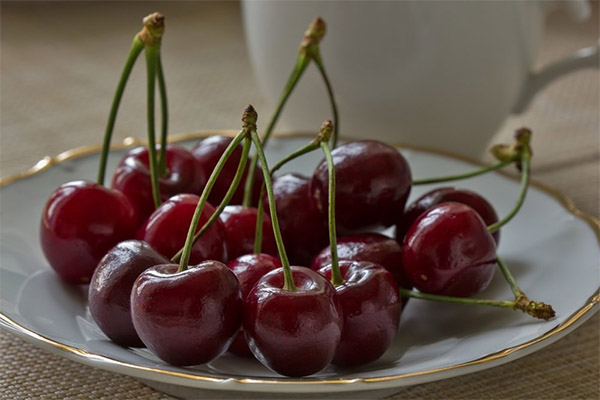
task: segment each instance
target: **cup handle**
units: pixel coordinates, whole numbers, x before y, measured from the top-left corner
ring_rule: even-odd
[[[567,58],[557,61],[537,72],[531,73],[521,92],[513,112],[518,114],[523,112],[536,94],[553,80],[565,74],[584,68],[600,68],[600,56],[599,52],[600,44],[600,39],[595,45],[578,50]]]

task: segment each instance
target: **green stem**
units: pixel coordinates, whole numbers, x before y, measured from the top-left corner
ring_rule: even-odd
[[[418,185],[428,184],[460,180],[473,177],[489,172],[499,169],[515,161],[516,161],[517,157],[498,162],[490,166],[487,166],[467,173],[449,176],[415,180],[411,181],[413,186]]]
[[[97,182],[101,185],[104,184],[108,155],[110,148],[110,144],[115,123],[120,103],[125,87],[134,65],[139,55],[144,48],[144,44],[136,33],[125,64],[122,71],[113,99],[104,136],[97,178]]]
[[[338,110],[332,86],[326,73],[318,47],[315,47],[316,50],[314,51],[313,58],[316,64],[324,82],[327,90],[333,115],[333,123],[334,129],[333,133],[332,146],[333,148],[337,147],[338,140],[339,134],[339,123]]]
[[[155,207],[158,208],[161,203],[161,199],[159,189],[158,171],[156,151],[155,132],[155,86],[157,75],[157,65],[160,49],[160,43],[145,46],[145,51],[147,66],[147,107],[148,129],[148,141],[149,161],[151,173],[151,177],[152,193]]]
[[[516,282],[514,278],[507,265],[499,255],[497,255],[497,262],[507,282],[508,283],[515,298],[516,299],[524,294]]]
[[[264,217],[264,205],[265,187],[264,182],[261,188],[257,209],[257,215],[255,229],[255,237],[253,251],[256,255],[262,252],[263,233]]]
[[[223,168],[226,162],[244,138],[247,137],[248,133],[247,129],[242,129],[226,148],[213,170],[200,197],[191,222],[183,249],[179,265],[179,272],[184,271],[187,269],[196,230],[205,204],[211,191]]]
[[[329,235],[331,254],[331,267],[332,271],[331,282],[334,286],[338,286],[344,283],[339,266],[337,247],[336,220],[335,217],[335,189],[336,185],[335,176],[335,170],[331,153],[331,149],[328,142],[326,141],[320,144],[328,164],[328,217]]]
[[[288,258],[285,249],[279,225],[273,191],[271,177],[267,162],[262,146],[260,138],[255,130],[251,130],[251,135],[253,143],[256,148],[256,153],[260,161],[266,187],[273,230],[284,273],[284,290],[296,291],[296,287],[294,283],[293,277]]]
[[[161,143],[159,159],[159,172],[160,176],[165,177],[168,175],[167,164],[167,147],[168,125],[168,101],[165,81],[161,57],[159,53],[157,66],[159,89],[161,104],[162,121],[161,132]]]
[[[272,133],[276,123],[279,118],[284,107],[292,92],[309,64],[310,60],[304,52],[300,52],[293,70],[279,99],[278,105],[267,126],[263,139],[263,145],[266,145]],[[252,201],[252,194],[254,179],[254,171],[257,165],[258,157],[256,153],[255,153],[250,162],[248,173],[245,184],[245,188],[243,202],[243,206],[250,206]]]
[[[241,181],[247,161],[248,156],[251,145],[251,140],[246,133],[246,135],[240,160],[232,182],[221,202],[215,211],[208,220],[194,236],[192,246],[196,243],[209,228],[218,220],[220,215],[224,209],[229,203]],[[183,251],[183,247],[172,257],[171,261],[175,263],[180,262]]]
[[[498,231],[501,227],[507,223],[517,214],[521,207],[524,202],[527,192],[529,184],[530,177],[530,173],[531,157],[529,151],[524,151],[521,160],[521,186],[519,195],[516,203],[511,212],[507,215],[501,220],[487,227],[488,231],[491,233]]]

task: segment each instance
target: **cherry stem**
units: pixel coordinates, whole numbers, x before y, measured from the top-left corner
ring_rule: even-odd
[[[113,131],[121,99],[127,82],[135,62],[145,46],[143,40],[142,42],[136,33],[131,47],[120,77],[113,99],[104,136],[98,172],[97,181],[100,185],[104,185],[105,176],[109,150]]]
[[[325,84],[328,94],[333,116],[333,121],[334,129],[332,139],[332,146],[333,148],[337,147],[338,140],[339,134],[339,123],[338,110],[332,86],[329,79],[324,67],[318,45],[312,47],[312,57],[316,64]]]
[[[253,106],[248,106],[245,110],[242,118],[243,124],[242,129],[229,144],[221,156],[214,168],[203,190],[198,202],[192,218],[180,260],[178,271],[181,272],[187,269],[197,227],[203,210],[211,191],[227,161],[231,155],[244,138],[247,138],[249,134],[255,127],[257,116]]]
[[[524,202],[527,192],[529,184],[530,178],[531,155],[530,150],[526,149],[522,152],[522,156],[520,160],[521,168],[521,186],[519,195],[516,203],[511,212],[507,215],[501,220],[487,227],[488,231],[491,233],[498,231],[501,227],[507,223],[517,214]]]
[[[516,156],[510,159],[500,161],[492,165],[481,168],[467,173],[449,176],[432,178],[413,180],[412,183],[413,186],[427,184],[446,182],[464,179],[474,177],[480,175],[502,168],[507,165],[519,159]]]
[[[228,205],[241,181],[247,161],[249,152],[252,142],[246,131],[243,149],[239,163],[231,184],[221,202],[217,208],[211,216],[194,236],[192,246],[201,238],[204,234],[218,219],[225,207]],[[179,263],[183,252],[183,247],[172,257],[171,261],[175,263]]]
[[[282,159],[270,169],[270,173],[271,177],[282,167],[289,162],[308,153],[318,149],[323,141],[329,141],[333,127],[330,120],[324,122],[318,135],[310,142],[304,146],[296,150]],[[264,181],[261,187],[257,209],[257,218],[255,232],[254,253],[259,254],[262,248],[262,237],[263,235],[262,228],[264,217],[264,208],[265,186]]]
[[[336,184],[334,163],[331,154],[331,149],[328,142],[326,141],[320,144],[327,162],[328,168],[328,219],[329,235],[331,254],[331,267],[332,271],[331,282],[334,286],[338,286],[344,283],[339,266],[337,247],[336,220],[335,215],[335,192]]]
[[[157,65],[158,83],[161,102],[162,123],[161,130],[161,143],[158,168],[160,176],[165,177],[168,175],[167,164],[167,147],[168,125],[168,101],[165,81],[161,57],[159,53]]]
[[[158,172],[155,136],[155,85],[157,77],[157,66],[160,48],[160,42],[154,44],[145,46],[145,51],[147,66],[147,107],[148,129],[148,145],[152,192],[155,207],[158,208],[161,203],[159,187]]]
[[[270,207],[269,207],[273,231],[284,273],[284,290],[296,291],[296,289],[288,258],[285,249],[278,221],[276,206],[274,199],[271,176],[266,158],[262,146],[260,138],[255,130],[251,130],[251,137],[261,164],[268,199]]]

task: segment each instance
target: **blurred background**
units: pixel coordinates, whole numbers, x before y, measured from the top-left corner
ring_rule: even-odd
[[[170,104],[170,130],[171,134],[220,129],[239,129],[242,109],[251,102],[259,112],[259,124],[268,120],[288,72],[292,68],[303,32],[311,19],[292,21],[269,14],[268,28],[290,34],[291,39],[273,33],[263,49],[267,64],[274,64],[277,74],[257,70],[265,62],[255,46],[247,47],[243,16],[252,13],[236,1],[168,2],[1,2],[0,72],[0,177],[5,177],[27,169],[43,157],[76,147],[101,142],[114,90],[134,35],[140,30],[142,17],[156,10],[167,15],[162,51]],[[508,116],[516,95],[488,112],[504,114],[483,133],[486,142],[510,142],[514,130],[525,125],[535,131],[533,177],[570,195],[581,210],[599,216],[600,104],[599,70],[582,69],[562,77],[541,90],[522,114]],[[533,355],[487,372],[404,390],[403,398],[441,398],[521,398],[598,398],[598,320],[597,316],[572,335]],[[32,394],[63,393],[56,398],[82,398],[81,390],[94,383],[76,383],[85,375],[96,376],[97,399],[109,391],[113,397],[150,398],[152,392],[130,379],[91,369],[47,354],[3,333],[1,337],[3,350],[11,348],[0,361],[3,378],[19,381],[11,386],[15,397],[28,397]],[[599,3],[592,0],[589,18],[576,22],[567,8],[550,1],[540,2],[545,15],[531,14],[538,1],[511,2],[472,2],[477,4],[510,4],[526,8],[527,17],[514,26],[539,25],[540,31],[519,44],[533,50],[515,61],[518,65],[516,81],[506,79],[506,88],[523,85],[528,70],[537,71],[581,48],[599,43]],[[422,132],[399,132],[383,129],[353,131],[351,121],[357,113],[346,111],[355,97],[348,97],[351,77],[333,71],[339,68],[342,45],[334,45],[337,19],[331,2],[311,2],[311,7],[321,3],[331,17],[330,32],[322,44],[322,57],[340,101],[341,134],[346,136],[381,137],[394,142],[410,142],[424,136]],[[134,69],[123,99],[113,139],[118,142],[129,136],[146,137],[145,68],[142,57]],[[291,102],[278,129],[283,132],[299,129],[317,130],[324,117],[329,117],[329,106],[304,109],[302,96],[314,94],[327,105],[325,94],[313,64],[300,84],[298,94]],[[486,122],[481,110],[473,110],[472,115],[455,116],[457,120],[475,118]],[[372,55],[387,51],[376,42],[367,46]],[[473,78],[486,80],[488,70],[471,71]],[[478,132],[443,132],[447,135],[474,135]],[[448,109],[461,99],[461,91],[448,103]],[[440,141],[430,140],[429,147],[445,147]],[[489,161],[489,157],[471,150],[466,152]],[[525,376],[529,377],[521,386],[511,384]],[[445,1],[445,8],[466,3]],[[495,35],[515,35],[513,28]],[[415,11],[421,19],[434,15]],[[377,101],[377,92],[369,93],[371,101]],[[441,115],[425,113],[433,121]],[[303,8],[300,2],[289,2],[292,6]],[[415,113],[428,108],[426,101]],[[506,48],[495,47],[501,56]],[[475,21],[464,20],[465,28]],[[370,80],[368,69],[362,78]],[[375,8],[382,3],[367,2]],[[451,84],[452,76],[442,77]]]

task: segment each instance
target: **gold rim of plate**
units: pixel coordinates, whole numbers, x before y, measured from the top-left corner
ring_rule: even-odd
[[[270,378],[272,379],[221,377],[205,376],[193,373],[179,372],[142,366],[121,361],[58,342],[37,333],[21,325],[0,311],[0,321],[21,334],[36,340],[41,341],[59,350],[89,361],[102,361],[138,370],[192,380],[219,383],[231,381],[243,384],[310,385],[319,385],[386,382],[456,370],[501,359],[551,338],[568,329],[593,310],[600,302],[600,288],[587,300],[585,305],[576,311],[565,321],[539,337],[516,346],[510,347],[474,360],[440,368],[403,374],[369,378],[352,378],[301,380]],[[90,145],[68,150],[54,157],[47,156],[25,171],[0,179],[0,188],[42,172],[57,164],[97,153],[101,150],[101,145]],[[553,197],[568,211],[591,226],[600,246],[600,219],[579,210],[568,196],[547,185],[532,180],[531,185]],[[403,144],[393,144],[398,148],[439,155],[481,166],[486,164],[474,159],[451,152],[437,149]],[[168,142],[175,143],[203,138],[215,134],[233,136],[238,132],[230,130],[218,130],[173,135]],[[144,140],[128,137],[123,142],[112,145],[110,150],[119,150],[147,144]],[[277,136],[282,139],[315,136],[310,134],[297,133]],[[518,180],[518,178],[498,170],[497,172],[511,179]]]

